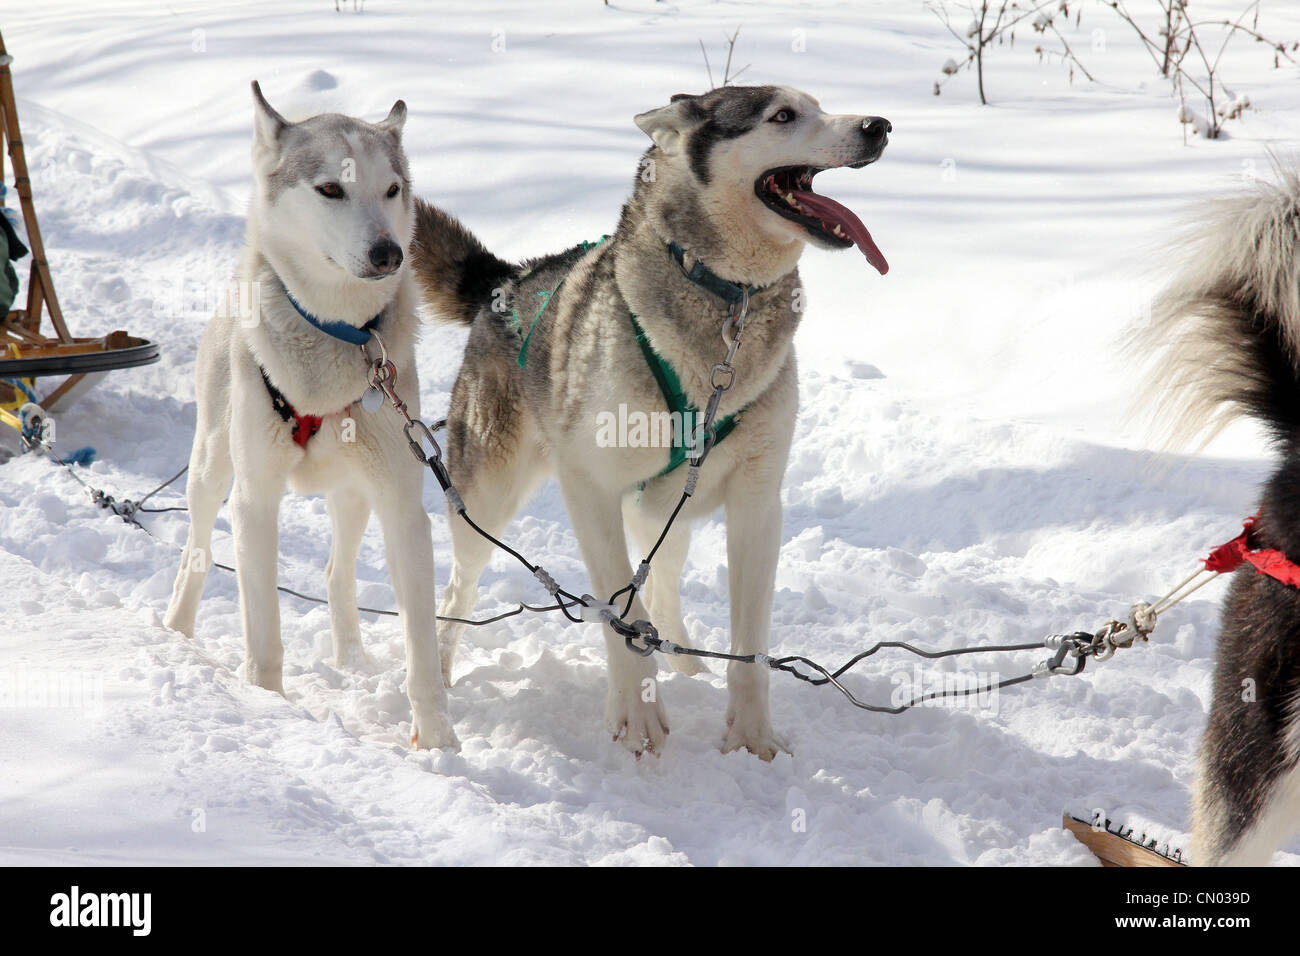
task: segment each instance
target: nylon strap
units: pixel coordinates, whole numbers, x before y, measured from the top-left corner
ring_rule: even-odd
[[[696,423],[701,413],[689,400],[677,374],[671,365],[655,351],[634,313],[628,313],[639,346],[661,390],[670,412],[677,414],[682,428],[675,430],[668,465],[653,477],[657,478],[669,474],[685,462],[689,456],[688,431],[687,422]],[[740,418],[738,413],[715,420],[713,427],[715,446],[731,433]]]
[[[552,291],[540,291],[536,294],[542,299],[542,303],[535,315],[526,334],[522,331],[522,324],[517,309],[513,308],[511,312],[515,328],[524,336],[517,358],[517,364],[521,369],[526,368],[527,355],[533,334],[554,295],[558,293],[568,276],[567,272],[565,276]],[[606,235],[596,242],[582,241],[574,248],[585,252],[600,245],[611,237]]]
[[[1278,549],[1254,549],[1250,547],[1248,539],[1258,520],[1258,515],[1246,520],[1242,533],[1232,540],[1215,548],[1204,562],[1206,570],[1222,573],[1233,571],[1243,563],[1248,563],[1259,573],[1273,578],[1290,587],[1300,587],[1300,568]]]
[[[685,265],[685,250],[677,242],[669,242],[668,250],[684,274],[689,280],[722,299],[730,305],[738,305],[747,295],[751,298],[763,290],[763,286],[749,286],[723,279],[697,259],[689,271]]]
[[[271,400],[273,409],[282,420],[287,423],[292,419],[294,423],[292,433],[293,440],[300,447],[305,448],[307,443],[321,428],[322,418],[318,416],[299,414],[279,389],[271,381],[265,369],[259,365],[263,382]]]
[[[382,311],[359,328],[341,321],[323,320],[306,311],[282,283],[286,298],[299,315],[315,328],[332,337],[348,344],[361,346],[367,344],[372,339],[372,331],[378,327],[384,316]]]
[[[639,346],[661,390],[670,412],[676,414],[682,426],[674,432],[668,465],[657,474],[655,478],[670,474],[690,457],[689,433],[700,416],[699,410],[689,400],[674,368],[654,350],[634,313],[628,313]],[[685,270],[683,249],[675,243],[670,243],[669,250],[690,280],[730,303],[740,303],[747,292],[750,296],[760,291],[761,287],[744,287],[720,278],[697,261],[689,272]],[[535,293],[542,301],[525,333],[517,308],[511,308],[515,329],[523,336],[516,364],[525,369],[531,340],[550,303],[567,279],[567,275],[552,289]],[[713,445],[717,444],[730,434],[739,420],[739,412],[716,420],[713,425]],[[605,242],[610,236],[604,236],[597,242],[582,241],[576,248],[586,251]]]

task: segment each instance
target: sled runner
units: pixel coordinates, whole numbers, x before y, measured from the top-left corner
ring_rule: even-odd
[[[0,35],[0,141],[6,149],[0,152],[0,287],[0,393],[0,421],[23,432],[25,415],[18,412],[38,405],[46,409],[69,405],[105,372],[158,362],[160,352],[155,344],[119,330],[99,337],[74,337],[68,329],[55,292],[34,207],[17,114],[8,53]],[[4,214],[4,151],[10,156],[26,238],[25,245]],[[13,263],[30,255],[25,308],[15,308],[19,277]],[[35,378],[67,376],[41,399],[37,399]],[[43,313],[48,313],[55,337],[45,336],[40,330]]]

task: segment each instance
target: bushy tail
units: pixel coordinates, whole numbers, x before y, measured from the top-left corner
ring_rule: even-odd
[[[515,273],[515,267],[493,255],[454,217],[420,199],[415,199],[416,223],[411,247],[412,265],[425,303],[438,319],[471,324],[481,308],[491,302],[493,290],[502,287]]]
[[[1174,251],[1182,260],[1178,274],[1154,302],[1150,324],[1138,336],[1139,348],[1159,357],[1145,396],[1176,442],[1186,442],[1200,435],[1205,443],[1238,415],[1260,418],[1289,451],[1300,451],[1300,168],[1278,166],[1278,184],[1260,184],[1244,195],[1214,202]]]

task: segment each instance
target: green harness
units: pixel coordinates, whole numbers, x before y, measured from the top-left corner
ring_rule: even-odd
[[[655,477],[661,477],[675,470],[688,459],[692,444],[689,439],[695,432],[694,423],[701,418],[699,409],[690,402],[673,367],[654,350],[634,313],[628,313],[639,346],[663,394],[669,410],[681,424],[680,428],[674,430],[669,462]],[[713,445],[718,445],[738,424],[740,412],[715,420],[713,427]],[[689,430],[686,423],[691,423]]]
[[[517,364],[522,369],[526,367],[526,361],[531,339],[543,314],[546,310],[552,297],[557,293],[564,283],[563,278],[553,290],[537,292],[538,297],[542,300],[542,304],[536,313],[526,335],[522,331],[522,324],[517,310],[512,306],[511,313],[515,329],[524,337],[517,358]],[[582,241],[576,248],[585,252],[602,244],[611,237],[606,235],[596,242]]]
[[[700,411],[689,399],[678,375],[670,363],[655,351],[634,313],[628,312],[633,331],[644,357],[661,390],[669,411],[681,425],[674,429],[668,464],[653,477],[658,478],[670,473],[687,461],[693,448],[694,425],[701,417]],[[525,368],[531,339],[550,302],[564,284],[567,274],[554,289],[536,293],[542,302],[525,334],[517,309],[512,307],[511,313],[515,328],[523,338],[516,362],[521,369]],[[734,285],[718,278],[697,262],[693,273],[682,272],[694,282],[719,295],[718,284]],[[743,410],[716,420],[713,426],[713,446],[721,443],[739,423]],[[585,241],[578,247],[585,251],[600,245],[610,237],[604,236],[600,241],[593,243]],[[668,249],[681,265],[681,249],[674,244]],[[702,278],[715,280],[707,284]],[[638,486],[644,489],[645,481]]]

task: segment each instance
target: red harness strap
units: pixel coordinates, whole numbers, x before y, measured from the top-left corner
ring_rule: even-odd
[[[322,417],[310,415],[300,415],[290,405],[290,411],[294,420],[292,435],[294,442],[299,446],[305,448],[309,440],[319,431],[322,421]]]
[[[1249,563],[1257,572],[1271,577],[1289,586],[1300,588],[1300,566],[1289,560],[1283,551],[1275,549],[1253,549],[1249,547],[1248,539],[1258,520],[1258,515],[1246,520],[1243,531],[1238,537],[1213,549],[1203,563],[1207,570],[1222,573],[1233,571],[1243,563]]]
[[[273,409],[284,422],[293,421],[292,437],[295,444],[305,449],[308,442],[320,429],[323,420],[321,416],[299,414],[280,391],[274,386],[265,370],[261,369],[262,378],[272,403]]]

